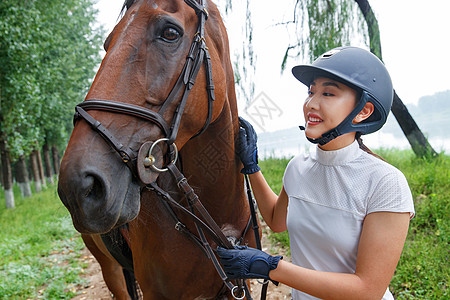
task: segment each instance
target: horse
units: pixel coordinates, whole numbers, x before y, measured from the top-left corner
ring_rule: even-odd
[[[240,172],[242,165],[236,153],[235,145],[239,131],[239,124],[233,71],[230,57],[227,33],[217,7],[209,0],[125,0],[123,16],[104,43],[106,54],[83,102],[76,106],[73,130],[61,163],[58,186],[59,197],[70,213],[75,229],[82,233],[86,242],[91,234],[98,243],[86,243],[103,262],[102,268],[108,268],[120,279],[117,287],[123,286],[123,275],[118,270],[115,260],[107,259],[98,237],[120,230],[127,233],[122,236],[123,244],[131,250],[133,272],[145,299],[231,299],[241,295],[249,289],[240,281],[235,284],[228,281],[213,251],[217,246],[230,247],[237,243],[254,247],[259,238],[251,233],[251,204],[245,191],[244,177]]]

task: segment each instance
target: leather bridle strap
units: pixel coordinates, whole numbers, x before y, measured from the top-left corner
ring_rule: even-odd
[[[120,143],[111,133],[111,132],[98,121],[91,116],[81,107],[77,106],[76,111],[74,118],[74,123],[80,116],[98,133],[103,137],[105,141],[107,141],[109,145],[115,149],[115,150],[120,156],[123,162],[126,164],[133,174],[136,174],[135,162],[134,161],[136,158],[135,152],[128,147]]]
[[[197,32],[194,37],[190,50],[186,58],[186,62],[180,75],[176,83],[159,112],[162,116],[173,101],[181,87],[184,85],[184,89],[181,101],[177,107],[173,118],[167,143],[171,144],[175,141],[189,94],[194,85],[202,63],[204,64],[206,77],[206,88],[208,96],[208,113],[204,124],[201,130],[192,137],[197,136],[204,132],[208,126],[212,118],[213,106],[213,101],[215,100],[214,87],[212,72],[211,58],[206,44],[205,35],[205,25],[208,14],[206,8],[206,4],[201,4],[191,0],[185,0],[186,3],[194,9],[199,19],[198,24]]]
[[[127,103],[120,102],[107,100],[93,99],[89,99],[89,100],[79,103],[76,108],[82,108],[84,110],[98,110],[119,113],[125,114],[140,118],[151,122],[156,124],[161,130],[165,136],[169,133],[169,127],[167,123],[163,117],[158,113],[140,106],[135,105]],[[80,110],[76,109],[77,113]]]
[[[243,293],[243,290],[247,290],[247,299],[252,299],[245,282],[241,279],[236,280],[237,285],[233,286],[230,282],[213,252],[211,247],[204,236],[201,229],[205,229],[210,236],[219,246],[229,249],[234,249],[234,247],[205,208],[192,188],[188,183],[187,180],[175,165],[174,163],[170,163],[167,167],[170,173],[171,173],[175,180],[179,189],[183,192],[189,204],[193,209],[192,213],[172,199],[166,192],[164,192],[155,184],[150,185],[153,189],[158,190],[161,194],[165,194],[165,196],[169,202],[179,208],[194,220],[205,249],[210,254],[208,255],[217,271],[224,283],[233,293],[236,288],[238,294]],[[205,222],[201,221],[195,214],[194,209],[198,212]],[[208,225],[205,228],[205,223]],[[243,231],[246,232],[247,228]]]
[[[186,3],[194,9],[199,19],[197,31],[194,38],[184,66],[174,86],[158,112],[135,105],[122,102],[96,99],[89,99],[77,105],[74,120],[81,116],[98,132],[108,141],[121,156],[124,152],[129,157],[135,156],[129,151],[118,150],[122,146],[104,126],[99,127],[93,124],[101,124],[86,112],[88,110],[100,110],[127,114],[153,122],[162,130],[163,136],[168,138],[167,145],[173,144],[177,136],[183,114],[190,91],[194,85],[202,63],[204,64],[206,76],[206,87],[208,98],[208,110],[206,119],[204,124],[200,131],[191,138],[193,138],[204,132],[211,122],[213,109],[213,102],[215,99],[213,78],[212,73],[211,58],[207,48],[204,35],[205,33],[205,23],[208,16],[206,8],[206,4],[201,4],[191,0],[185,0]],[[180,90],[184,86],[183,94],[180,102],[175,110],[170,127],[163,116],[166,110],[175,100]]]
[[[218,245],[225,248],[230,249],[234,248],[230,241],[225,236],[220,228],[205,208],[192,188],[187,182],[187,180],[184,176],[173,163],[169,163],[167,167],[177,183],[177,185],[179,188],[185,195],[189,203],[195,208],[215,234],[219,240]]]

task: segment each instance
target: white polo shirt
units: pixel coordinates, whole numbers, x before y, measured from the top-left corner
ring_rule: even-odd
[[[367,214],[380,211],[397,212],[409,212],[412,218],[414,214],[414,207],[411,193],[405,177],[399,170],[387,163],[361,150],[356,141],[345,148],[334,151],[324,151],[319,148],[309,156],[303,155],[298,156],[291,160],[287,166],[283,180],[285,190],[289,198],[287,221],[293,263],[306,268],[323,271],[346,273],[355,273],[358,244],[364,219]],[[293,299],[318,299],[293,289],[292,293]],[[394,299],[388,289],[383,299]]]

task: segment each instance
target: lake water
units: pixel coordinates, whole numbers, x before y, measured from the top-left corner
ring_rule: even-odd
[[[311,151],[315,146],[306,140],[303,132],[299,132],[299,130],[297,129],[273,133],[264,133],[258,134],[258,154],[261,160],[262,159],[270,157],[281,158],[287,158],[292,157],[298,154]],[[389,133],[377,132],[363,137],[364,144],[373,150],[381,148],[411,149],[410,145],[406,137],[398,137]],[[435,151],[450,154],[450,139],[434,138],[427,139]]]

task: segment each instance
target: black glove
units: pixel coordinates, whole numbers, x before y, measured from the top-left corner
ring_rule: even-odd
[[[220,247],[217,248],[217,253],[225,272],[230,279],[251,279],[253,278],[270,280],[277,285],[279,283],[270,279],[269,272],[277,267],[279,262],[284,257],[280,256],[272,256],[260,250],[243,246],[235,246],[235,249],[227,249]]]
[[[239,141],[237,147],[238,154],[244,166],[240,173],[247,174],[252,174],[260,171],[260,167],[258,165],[257,142],[257,136],[255,131],[252,125],[247,121],[239,116],[240,129],[239,132]]]

